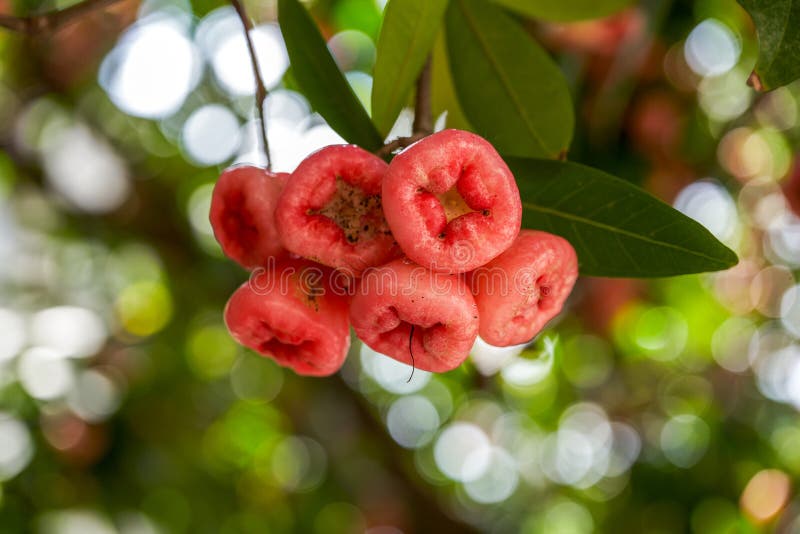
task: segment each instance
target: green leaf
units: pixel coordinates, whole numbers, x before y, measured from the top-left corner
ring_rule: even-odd
[[[433,45],[447,5],[447,0],[390,0],[385,9],[384,19],[377,45],[377,51],[373,82],[372,103],[373,120],[382,134],[387,135],[404,105]]]
[[[757,89],[769,90],[787,84],[800,77],[800,0],[738,0],[740,5],[751,15],[756,29],[760,47],[758,60],[754,72],[758,78],[753,84]]]
[[[494,1],[522,14],[531,17],[560,22],[590,19],[604,17],[612,14],[631,4],[634,0],[494,0]]]
[[[291,64],[293,76],[297,84],[310,103],[343,138],[368,150],[375,150],[382,146],[383,140],[331,55],[322,36],[310,15],[298,0],[279,0],[279,21]]]
[[[431,101],[433,116],[437,117],[443,112],[447,111],[446,126],[452,128],[473,131],[475,130],[468,122],[456,96],[447,54],[444,32],[442,29],[437,37],[432,52],[433,61],[432,66]]]
[[[523,28],[499,7],[481,0],[452,0],[446,16],[446,34],[451,68],[458,98],[469,122],[502,153],[517,156],[557,157],[567,150],[572,137],[574,116],[567,83],[557,65]]]
[[[517,179],[523,204],[523,227],[543,230],[566,237],[577,251],[582,275],[641,278],[669,276],[727,269],[738,262],[736,254],[720,242],[700,224],[637,187],[596,169],[573,163],[533,159],[505,158]]]

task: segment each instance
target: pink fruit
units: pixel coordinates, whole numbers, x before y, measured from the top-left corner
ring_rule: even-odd
[[[456,275],[434,273],[405,259],[399,259],[365,273],[351,302],[350,309],[351,322],[358,337],[372,349],[420,369],[436,372],[448,371],[460,365],[468,355],[477,335],[478,327],[478,314],[474,300],[462,278]]]
[[[224,316],[229,332],[237,342],[275,360],[280,365],[291,368],[300,375],[323,376],[333,374],[342,366],[350,346],[347,298],[332,291],[328,283],[330,271],[308,261],[290,259],[278,262],[271,269],[258,273],[236,290],[226,305]]]
[[[287,254],[281,242],[275,224],[274,215],[275,207],[287,173],[272,173],[257,167],[246,165],[229,167],[222,174],[216,184],[213,192],[209,218],[216,238],[226,255],[248,269],[266,265],[267,261],[270,257],[280,258]]]
[[[491,144],[475,134],[458,130],[446,130],[425,138],[409,147],[393,159],[383,183],[383,204],[386,220],[403,252],[412,260],[435,271],[454,273],[466,272],[486,263],[510,246],[519,231],[522,213],[519,192],[511,172]]]
[[[400,254],[383,215],[381,197],[381,184],[388,165],[380,158],[354,145],[336,145],[324,148],[307,157],[292,174],[279,199],[276,214],[277,225],[285,246],[291,252],[358,277],[368,267],[382,264]]]
[[[545,232],[529,230],[522,230],[510,248],[490,262],[469,274],[469,280],[480,315],[480,336],[488,343],[498,346],[506,346],[528,342],[544,327],[546,323],[560,312],[573,287],[578,275],[577,257],[573,248],[565,239]]]

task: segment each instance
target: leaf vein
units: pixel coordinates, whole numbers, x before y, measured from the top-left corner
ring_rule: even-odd
[[[496,58],[491,53],[490,48],[479,31],[476,23],[468,9],[464,4],[463,0],[459,0],[459,4],[472,33],[474,33],[485,55],[496,72],[503,88],[517,109],[523,122],[533,138],[545,153],[551,153],[539,135],[518,98],[505,74]]]
[[[554,217],[558,217],[572,221],[573,225],[579,223],[605,230],[614,233],[620,234],[630,238],[648,243],[654,245],[679,251],[705,259],[719,265],[726,265],[723,261],[716,257],[694,250],[671,243],[654,239],[648,236],[640,234],[604,223],[569,213],[557,211],[552,209],[523,202],[523,206],[528,209]]]

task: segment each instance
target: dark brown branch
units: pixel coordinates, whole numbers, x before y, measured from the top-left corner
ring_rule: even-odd
[[[412,135],[407,137],[400,137],[392,140],[376,151],[375,154],[381,157],[387,157],[395,151],[408,146],[428,135],[433,134],[433,128],[431,98],[431,57],[429,56],[417,80],[416,87],[415,110]]]
[[[267,162],[267,169],[271,170],[271,157],[267,134],[267,126],[264,111],[265,100],[268,93],[260,72],[258,61],[255,49],[250,33],[253,27],[244,7],[241,0],[230,0],[244,28],[246,41],[256,84],[255,101],[259,118],[261,123],[261,135]]]
[[[8,15],[0,15],[0,28],[28,35],[33,35],[53,31],[82,16],[93,11],[100,10],[121,0],[85,0],[61,10],[55,10],[37,14],[19,17]]]
[[[418,78],[416,87],[415,116],[413,126],[413,132],[416,134],[421,134],[430,135],[433,131],[433,126],[431,100],[431,58],[429,55]]]
[[[385,157],[391,154],[398,149],[404,148],[425,137],[427,134],[418,133],[408,137],[400,137],[392,140],[376,151],[375,154],[380,157]]]

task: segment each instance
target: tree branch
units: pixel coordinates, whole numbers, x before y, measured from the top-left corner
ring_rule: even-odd
[[[387,143],[375,152],[376,155],[380,157],[385,157],[391,154],[397,149],[404,148],[425,137],[427,134],[418,133],[407,137],[399,137]]]
[[[428,57],[417,80],[416,86],[415,109],[412,135],[407,137],[399,137],[387,143],[374,153],[380,157],[385,157],[391,154],[397,149],[404,148],[434,132],[433,131],[432,108],[431,103],[431,56]]]
[[[267,169],[271,171],[271,157],[267,134],[267,126],[264,111],[264,104],[268,93],[260,72],[258,61],[255,49],[250,33],[253,27],[244,7],[241,0],[230,0],[244,28],[246,41],[250,58],[256,85],[255,98],[258,116],[261,123],[261,135],[267,162]]]
[[[34,35],[55,30],[84,15],[93,11],[102,9],[120,1],[121,0],[85,0],[61,10],[55,10],[37,14],[19,17],[8,15],[0,15],[0,28],[27,35]]]
[[[431,103],[431,57],[429,55],[418,78],[416,87],[415,116],[413,126],[413,130],[414,134],[423,134],[428,135],[433,132],[433,127]]]

